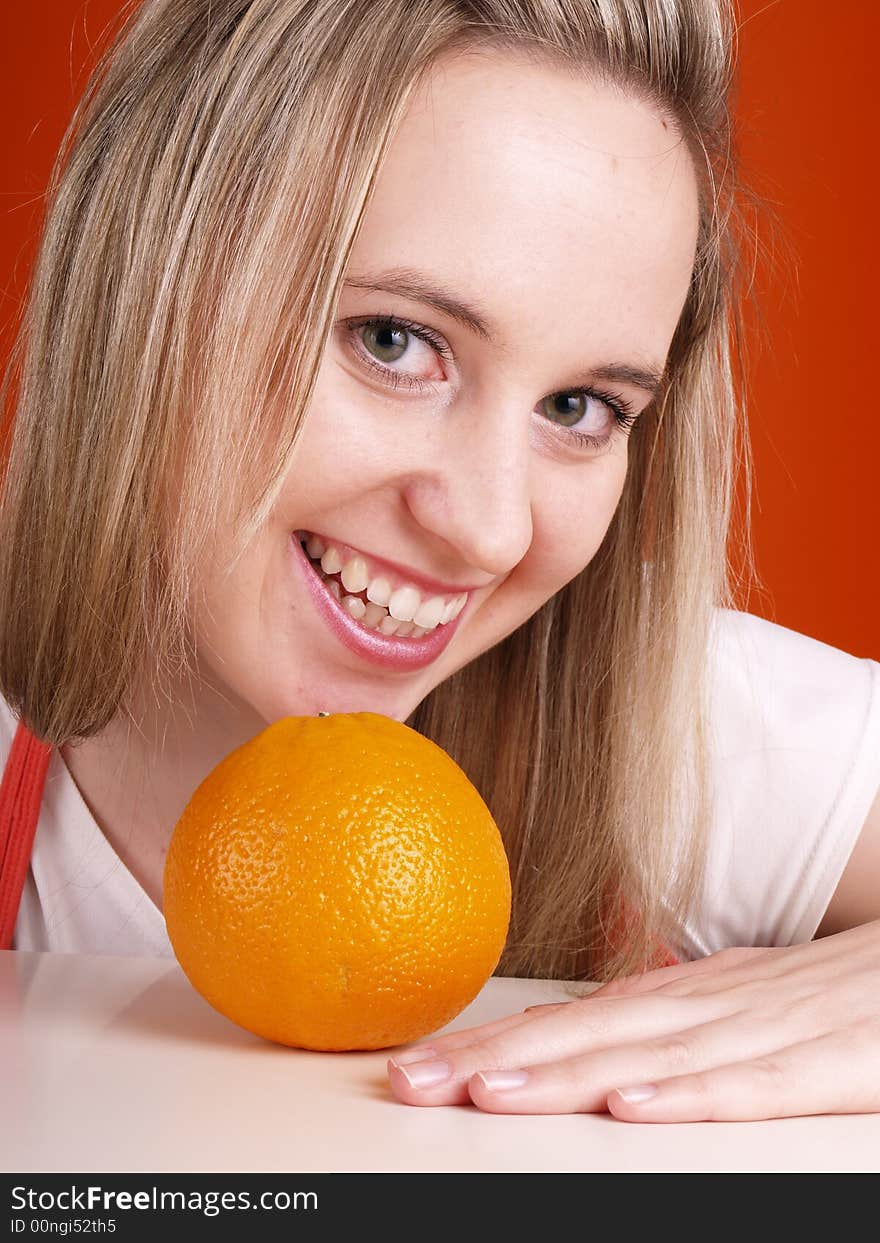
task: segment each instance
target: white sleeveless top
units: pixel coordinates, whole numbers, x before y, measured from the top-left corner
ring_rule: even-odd
[[[750,614],[718,609],[711,651],[711,743],[714,811],[702,905],[672,950],[685,961],[731,946],[782,946],[811,940],[829,904],[880,784],[880,662],[855,656]],[[15,930],[12,948],[100,954],[174,957],[161,912],[111,847],[93,818],[59,751],[52,749],[31,860]],[[0,763],[9,756],[17,722],[0,696]]]

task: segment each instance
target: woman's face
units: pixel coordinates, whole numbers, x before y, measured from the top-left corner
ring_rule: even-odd
[[[297,459],[269,524],[228,581],[207,576],[205,606],[197,620],[198,653],[224,686],[270,722],[284,715],[371,710],[404,721],[435,685],[513,632],[592,560],[613,517],[627,471],[627,438],[613,407],[637,417],[651,399],[649,375],[661,373],[689,285],[699,221],[696,179],[686,145],[650,107],[621,92],[501,55],[481,55],[440,62],[407,113],[387,158],[354,249],[334,331],[328,343]],[[339,549],[344,582],[339,595],[361,596],[360,605],[339,606],[301,553],[297,532],[310,532],[312,553]],[[420,638],[385,634],[416,611],[426,625],[466,589],[464,611]]]

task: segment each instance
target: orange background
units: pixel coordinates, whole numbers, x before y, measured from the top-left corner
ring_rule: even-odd
[[[739,606],[859,655],[880,658],[880,559],[876,553],[877,465],[880,460],[880,422],[874,413],[872,382],[859,380],[863,360],[875,358],[876,230],[869,225],[877,213],[875,51],[880,41],[880,5],[871,0],[844,0],[829,12],[826,0],[740,0],[738,126],[743,178],[773,204],[783,232],[758,221],[765,254],[756,271],[756,288],[769,333],[769,345],[753,346],[749,410],[755,465],[753,512],[754,547],[763,590],[739,601]],[[0,105],[5,122],[5,160],[0,187],[0,353],[4,356],[39,226],[41,197],[57,147],[106,26],[121,12],[121,0],[52,0],[50,21],[45,6],[5,6],[0,19],[1,48]]]

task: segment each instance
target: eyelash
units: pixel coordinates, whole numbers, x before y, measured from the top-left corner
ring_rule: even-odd
[[[559,390],[565,394],[585,395],[601,402],[613,413],[618,430],[601,438],[558,425],[559,430],[578,444],[595,450],[607,447],[616,434],[629,435],[638,417],[631,403],[619,394],[590,387],[570,390]],[[358,329],[371,325],[406,331],[428,344],[447,362],[453,362],[452,354],[444,340],[430,328],[398,316],[382,315],[342,321],[347,335],[353,339]],[[427,389],[431,385],[416,378],[386,367],[366,353],[358,350],[358,358],[381,376],[384,382],[396,389],[401,388],[420,391]]]

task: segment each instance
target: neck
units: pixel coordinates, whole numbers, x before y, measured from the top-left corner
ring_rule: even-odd
[[[197,786],[222,759],[268,725],[253,708],[203,677],[197,687],[175,685],[159,696],[144,680],[134,689],[126,705],[100,734],[60,748],[61,756],[99,828],[155,904],[162,910],[162,881],[165,858],[175,826]]]

